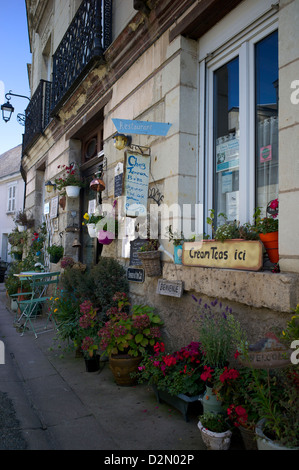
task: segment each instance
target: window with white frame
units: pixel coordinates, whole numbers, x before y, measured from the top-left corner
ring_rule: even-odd
[[[7,201],[7,212],[15,212],[16,208],[16,184],[12,184],[8,186]]]
[[[278,29],[277,16],[271,10],[267,15],[255,20],[252,25],[240,30],[225,43],[219,29],[219,45],[213,36],[213,52],[200,60],[200,133],[199,186],[200,190],[199,199],[204,205],[206,216],[212,208],[215,212],[217,225],[223,222],[222,218],[217,219],[217,214],[225,213],[228,221],[238,220],[242,223],[251,221],[256,207],[261,207],[265,213],[267,204],[278,196]],[[203,49],[208,47],[208,41],[203,40]]]

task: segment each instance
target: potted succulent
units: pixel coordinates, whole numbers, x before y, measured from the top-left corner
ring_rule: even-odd
[[[160,276],[161,272],[161,253],[162,252],[158,251],[160,245],[158,239],[148,239],[141,247],[138,253],[138,256],[141,261],[143,266],[146,273],[149,277]]]
[[[155,314],[153,308],[146,305],[133,305],[129,312],[130,305],[128,299],[127,294],[117,292],[113,298],[115,305],[106,312],[108,319],[98,333],[100,340],[100,344],[101,350],[109,356],[109,364],[117,384],[122,385],[131,385],[136,382],[136,377],[131,376],[132,373],[136,372],[143,355],[147,350],[152,348],[160,337],[161,333],[160,329],[162,322],[159,316]]]
[[[157,342],[154,347],[154,353],[146,353],[143,358],[139,366],[138,379],[139,383],[147,383],[152,386],[158,401],[164,401],[172,405],[183,413],[185,420],[188,421],[187,413],[189,405],[198,401],[204,389],[204,383],[200,378],[202,370],[202,356],[200,351],[198,342],[192,342],[179,350],[171,353],[166,353],[164,342]]]
[[[68,166],[64,165],[58,166],[58,170],[62,168],[65,172],[63,176],[55,179],[55,183],[58,190],[65,188],[66,193],[69,198],[75,198],[79,197],[80,189],[86,185],[82,180],[78,172],[76,165],[72,163]]]
[[[227,417],[221,414],[209,413],[205,413],[199,417],[198,427],[200,431],[202,439],[206,446],[208,450],[228,450],[230,446],[231,439],[232,433],[230,429],[227,421]]]
[[[255,221],[255,228],[266,250],[268,255],[271,262],[275,264],[279,262],[278,239],[278,198],[269,202],[267,208],[267,213],[270,215],[263,218],[261,216],[261,209],[257,208],[254,215]]]
[[[60,245],[53,244],[47,248],[47,251],[50,255],[50,262],[55,264],[59,262],[59,261],[62,257],[64,252],[64,248]]]

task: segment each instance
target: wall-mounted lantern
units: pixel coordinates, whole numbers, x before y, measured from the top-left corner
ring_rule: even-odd
[[[55,190],[56,188],[56,184],[51,182],[50,180],[45,183],[46,190],[49,194],[50,193],[54,190],[53,189]]]
[[[126,147],[130,146],[131,144],[132,139],[131,136],[126,135],[122,134],[115,134],[114,137],[114,145],[118,150],[122,150]]]

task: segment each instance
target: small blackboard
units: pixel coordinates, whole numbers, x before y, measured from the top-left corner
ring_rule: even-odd
[[[142,263],[138,256],[138,253],[140,249],[146,242],[146,240],[145,239],[137,238],[136,239],[130,242],[130,266],[138,266],[142,265]]]
[[[143,283],[144,281],[145,276],[144,275],[144,270],[140,268],[128,268],[127,271],[127,280],[129,281]]]
[[[117,197],[122,195],[123,189],[123,173],[119,173],[121,174],[115,175],[114,180],[114,196]]]

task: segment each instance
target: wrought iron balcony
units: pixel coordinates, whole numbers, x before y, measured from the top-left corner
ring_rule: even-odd
[[[31,146],[41,133],[42,133],[49,122],[50,118],[51,90],[51,82],[41,80],[25,111],[25,131],[23,135],[23,154],[29,146]]]
[[[111,34],[112,0],[83,0],[77,12],[63,38],[53,56],[53,71],[52,104],[51,115],[54,115],[73,91],[80,81],[96,63],[103,61],[103,54],[111,42]]]

